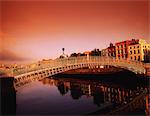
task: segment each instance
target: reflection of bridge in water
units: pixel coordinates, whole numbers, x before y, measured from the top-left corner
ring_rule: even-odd
[[[64,95],[68,93],[70,89],[70,93],[73,99],[80,99],[81,97],[81,96],[85,95],[88,97],[93,97],[93,102],[98,106],[106,105],[106,107],[105,107],[99,111],[98,111],[94,113],[102,114],[100,113],[104,114],[109,112],[111,114],[115,114],[121,113],[132,112],[138,109],[145,109],[145,96],[148,92],[148,88],[144,87],[133,87],[129,89],[130,88],[123,88],[119,86],[115,85],[111,85],[106,83],[102,83],[97,81],[91,80],[72,79],[66,78],[60,78],[54,79],[46,78],[41,80],[43,84],[46,84],[52,86],[57,86],[60,93],[60,94]],[[107,109],[106,113],[105,110],[105,109]]]
[[[54,75],[60,73],[71,70],[80,68],[89,67],[98,67],[108,65],[125,69],[135,73],[136,74],[146,74],[147,70],[147,69],[143,63],[141,62],[127,60],[123,59],[119,60],[115,58],[111,57],[93,56],[89,57],[72,57],[53,60],[49,63],[47,64],[39,65],[38,63],[32,67],[24,68],[18,68],[13,70],[13,74],[15,78],[15,86],[16,88],[21,86],[31,81],[31,78],[35,80],[36,79],[40,79]]]

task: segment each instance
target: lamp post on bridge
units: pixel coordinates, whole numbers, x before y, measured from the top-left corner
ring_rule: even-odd
[[[62,48],[63,53],[64,55],[64,52],[65,48]]]
[[[62,55],[60,57],[62,60],[62,65],[68,64],[68,60],[65,64],[64,60],[65,61],[64,59],[68,59],[68,55],[64,53],[65,49],[66,48],[62,48]]]

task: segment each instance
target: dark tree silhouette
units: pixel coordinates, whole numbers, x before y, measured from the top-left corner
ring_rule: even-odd
[[[78,56],[77,53],[73,53],[69,56],[72,57],[77,57]]]
[[[95,49],[91,51],[90,56],[101,56],[101,51],[100,50],[95,48]]]

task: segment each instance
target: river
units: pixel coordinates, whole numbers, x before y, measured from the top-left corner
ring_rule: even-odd
[[[111,81],[108,80],[110,79],[97,78],[98,76],[93,77],[95,78],[89,78],[91,77],[86,78],[86,76],[75,77],[70,75],[71,76],[64,77],[66,76],[58,76],[48,77],[38,81],[36,81],[19,88],[17,91],[16,96],[16,114],[71,114],[106,114],[110,112],[114,111],[118,108],[123,107],[131,102],[145,90],[149,89],[148,88],[132,80],[132,82],[124,83],[124,81],[123,80],[118,83]],[[141,102],[141,106],[135,110],[135,109],[131,107],[130,111],[122,112],[128,114],[136,113],[141,114],[145,114],[145,101],[143,105]],[[142,97],[143,101],[144,101],[145,97]]]

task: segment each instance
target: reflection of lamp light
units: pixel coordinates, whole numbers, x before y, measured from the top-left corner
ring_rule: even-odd
[[[100,66],[100,68],[104,68],[104,66]]]

